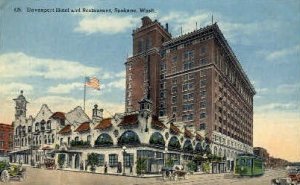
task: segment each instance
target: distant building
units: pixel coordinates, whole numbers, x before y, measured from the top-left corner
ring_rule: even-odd
[[[254,155],[256,155],[260,157],[264,160],[266,169],[267,168],[277,168],[286,167],[289,163],[288,161],[283,159],[270,156],[270,155],[266,149],[262,147],[254,147],[253,150]]]
[[[0,123],[0,156],[6,156],[11,150],[12,152],[13,146],[13,126],[11,125]]]
[[[253,150],[253,154],[262,158],[264,162],[266,167],[268,167],[270,162],[270,156],[266,149],[261,147],[254,147]]]

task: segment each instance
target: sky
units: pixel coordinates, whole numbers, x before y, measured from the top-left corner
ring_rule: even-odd
[[[24,94],[29,102],[27,114],[35,116],[42,105],[47,104],[53,112],[58,111],[68,112],[75,107],[83,105],[83,84],[85,76],[95,76],[101,80],[101,91],[87,89],[87,96],[86,111],[90,116],[93,105],[97,104],[104,109],[105,116],[110,116],[115,113],[124,111],[125,79],[125,68],[124,63],[127,57],[132,55],[132,30],[140,26],[140,18],[146,16],[159,21],[163,24],[168,23],[170,32],[174,37],[179,36],[181,27],[184,34],[196,29],[196,21],[198,28],[211,24],[212,15],[232,48],[257,92],[254,98],[254,145],[266,148],[272,156],[294,161],[300,161],[300,13],[300,1],[294,0],[257,0],[253,1],[247,0],[241,1],[235,0],[179,1],[145,0],[126,0],[119,2],[115,0],[93,0],[81,1],[77,0],[69,1],[65,0],[35,1],[0,0],[0,122],[10,124],[14,118],[14,103],[12,99],[19,95],[20,90],[24,90]],[[33,9],[54,9],[52,8],[76,9],[80,8],[81,12],[32,12]],[[99,13],[82,12],[83,8],[90,9],[111,9],[113,12]],[[135,13],[114,12],[115,8],[120,9],[137,9]],[[140,8],[153,9],[153,12],[140,12]]]

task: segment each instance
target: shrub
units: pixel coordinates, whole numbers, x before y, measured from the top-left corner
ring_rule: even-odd
[[[89,155],[88,153],[87,165],[90,165],[91,167],[91,171],[92,171],[94,172],[96,168],[95,167],[98,163],[99,165],[99,159],[98,154],[94,153],[90,153]]]
[[[208,173],[210,172],[210,163],[208,162],[204,162],[202,165],[203,172]]]
[[[165,165],[168,167],[173,167],[174,165],[174,160],[172,158],[168,158],[166,161]]]
[[[190,171],[195,172],[197,168],[197,166],[195,162],[193,161],[189,161],[187,164],[188,171]]]
[[[137,165],[136,166],[136,170],[137,174],[140,174],[138,175],[143,174],[141,173],[145,171],[147,166],[145,165],[147,165],[146,161],[147,163],[147,158],[138,158],[136,163]]]

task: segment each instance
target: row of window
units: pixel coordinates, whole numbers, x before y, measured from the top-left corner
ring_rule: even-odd
[[[193,59],[194,57],[194,55],[195,51],[193,50],[187,50],[183,52],[183,60]],[[200,49],[199,53],[201,56],[205,54],[206,54],[207,50],[207,47],[206,46],[202,46]],[[171,59],[173,63],[177,62],[178,60],[178,56],[173,56],[172,59]],[[181,46],[177,46],[181,48],[183,47]]]

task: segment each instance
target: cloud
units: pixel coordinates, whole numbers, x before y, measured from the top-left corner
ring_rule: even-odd
[[[57,94],[67,94],[71,92],[72,90],[77,89],[82,89],[84,85],[83,83],[75,82],[74,83],[64,84],[58,84],[57,86],[53,86],[48,89],[48,93]]]
[[[131,29],[140,21],[139,18],[135,18],[132,16],[116,16],[102,15],[100,16],[83,16],[74,30],[74,31],[89,34],[97,33],[110,34],[115,34],[119,33],[124,32],[129,29]]]
[[[0,94],[1,99],[5,97],[3,96],[17,96],[17,94],[20,90],[24,90],[26,93],[31,92],[32,92],[34,88],[33,87],[31,84],[23,83],[17,83],[13,82],[11,83],[6,83],[0,84],[0,88],[1,96]]]
[[[114,88],[125,89],[125,78],[122,78],[111,82],[107,84],[107,87]]]
[[[78,62],[56,59],[38,58],[29,56],[21,52],[19,53],[8,53],[0,55],[1,66],[0,67],[0,78],[7,78],[30,77],[42,77],[48,79],[74,79],[79,77],[83,77],[89,75],[94,75],[98,73],[103,73],[105,77],[105,72],[100,68],[90,67],[82,64]]]
[[[280,23],[272,20],[259,21],[251,22],[237,22],[223,15],[218,12],[214,12],[213,16],[214,18],[214,22],[218,22],[218,24],[222,32],[229,41],[229,42],[234,43],[249,45],[254,41],[248,36],[253,36],[258,37],[257,33],[261,31],[268,31],[270,32],[276,30],[280,27]],[[173,11],[164,16],[160,17],[160,21],[164,22],[168,22],[172,23],[173,27],[171,27],[175,34],[180,35],[182,26],[183,33],[187,33],[196,30],[196,21],[197,23],[198,27],[204,27],[211,24],[212,19],[212,15],[211,11],[203,10],[199,10],[201,11],[187,12],[177,11]]]
[[[268,92],[270,90],[267,88],[257,88],[255,89],[258,95],[264,94]]]
[[[178,34],[181,32],[181,27],[184,33],[185,33],[193,31],[196,29],[196,21],[198,26],[198,28],[209,24],[211,14],[210,14],[206,11],[197,11],[192,14],[184,12],[178,11],[173,11],[168,14],[164,16],[163,15],[160,19],[161,22],[171,22],[173,26],[172,30]]]
[[[257,106],[254,108],[256,113],[263,112],[287,112],[292,111],[292,112],[296,111],[300,111],[300,105],[294,102],[289,102],[291,103],[272,103],[266,104],[259,106]]]
[[[298,45],[296,45],[290,48],[280,49],[282,50],[277,50],[267,54],[265,58],[267,59],[265,60],[272,61],[284,58],[285,56],[292,55],[294,54],[299,55],[300,51],[300,44]]]
[[[300,93],[300,83],[297,83],[293,84],[284,84],[280,85],[276,88],[276,92],[280,94],[289,94],[296,93]]]

